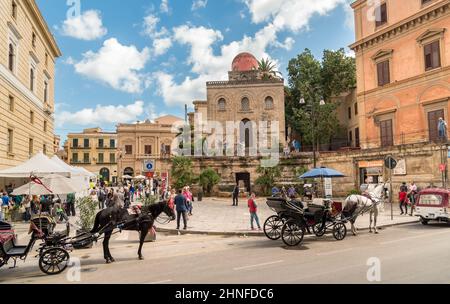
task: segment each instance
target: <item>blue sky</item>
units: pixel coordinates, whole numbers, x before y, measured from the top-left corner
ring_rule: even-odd
[[[191,107],[192,100],[205,99],[206,92],[205,81],[225,80],[233,58],[241,51],[252,52],[258,59],[268,57],[277,62],[279,70],[286,76],[286,68],[289,60],[306,48],[311,49],[318,58],[323,50],[346,47],[354,41],[353,16],[349,6],[350,0],[133,0],[126,1],[112,0],[60,0],[54,1],[36,0],[64,55],[57,60],[55,82],[56,133],[64,139],[68,132],[79,132],[84,128],[101,126],[104,130],[114,131],[116,123],[142,121],[167,114],[184,117],[184,103]]]

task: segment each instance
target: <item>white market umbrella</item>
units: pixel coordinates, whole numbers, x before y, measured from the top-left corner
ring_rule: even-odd
[[[40,152],[28,160],[18,166],[3,170],[0,171],[0,177],[13,178],[27,178],[31,176],[31,175],[35,176],[42,177],[52,174],[62,175],[67,177],[71,177],[71,171],[67,169],[62,167]]]
[[[60,175],[53,174],[41,179],[42,185],[34,181],[15,189],[11,195],[48,195],[52,194],[59,195],[73,193],[77,193],[77,188],[73,184],[70,178],[65,177]]]
[[[142,180],[146,179],[146,177],[141,175],[139,175],[135,177],[133,178],[137,180]]]
[[[122,179],[133,179],[133,177],[128,175],[124,175],[123,174]]]

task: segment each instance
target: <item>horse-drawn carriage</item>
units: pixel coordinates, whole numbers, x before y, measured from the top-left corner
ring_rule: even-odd
[[[302,242],[305,232],[311,229],[317,237],[322,237],[331,227],[332,233],[336,240],[342,240],[346,237],[347,231],[345,224],[346,220],[341,219],[342,204],[329,201],[325,201],[323,205],[309,205],[306,209],[303,203],[293,200],[288,200],[284,198],[268,198],[267,205],[278,214],[267,219],[264,225],[264,232],[267,237],[272,240],[277,240],[281,238],[286,245],[291,246],[297,246]]]

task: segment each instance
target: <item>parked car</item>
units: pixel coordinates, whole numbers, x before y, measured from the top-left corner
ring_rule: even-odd
[[[435,221],[450,222],[450,208],[449,203],[450,191],[443,189],[439,189],[435,188],[433,189],[426,189],[420,192],[418,198],[415,208],[416,208],[416,216],[420,217],[422,224],[427,225],[431,220]]]

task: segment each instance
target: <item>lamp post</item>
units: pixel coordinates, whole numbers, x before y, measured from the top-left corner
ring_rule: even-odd
[[[312,123],[311,134],[312,132],[312,136],[313,156],[313,164],[315,169],[317,165],[316,152],[316,135],[315,137],[316,131],[316,104],[313,100],[312,105],[308,105],[311,107],[311,113],[310,115]],[[306,105],[307,103],[305,99],[301,98],[299,102],[301,106],[302,105]],[[319,103],[319,106],[325,106],[325,102],[322,98]]]

